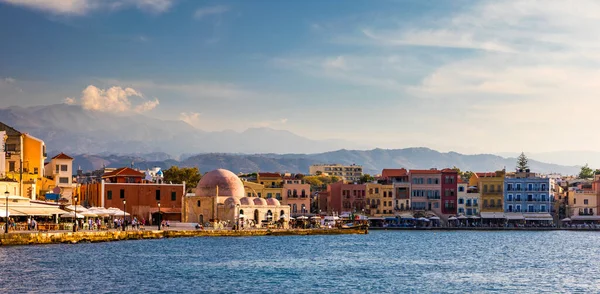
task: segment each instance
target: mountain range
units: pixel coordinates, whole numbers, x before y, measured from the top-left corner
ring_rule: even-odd
[[[155,166],[166,168],[175,165],[182,167],[198,167],[200,171],[205,172],[219,168],[225,168],[237,173],[247,173],[263,171],[274,172],[307,173],[311,164],[328,163],[355,164],[362,165],[365,173],[378,174],[385,168],[429,169],[436,168],[457,167],[464,171],[491,171],[500,170],[504,168],[508,171],[514,170],[516,163],[516,158],[507,158],[490,154],[466,155],[453,152],[443,153],[426,148],[407,148],[390,150],[378,149],[363,151],[341,149],[337,151],[312,154],[239,154],[217,153],[200,154],[177,160],[170,158],[166,154],[162,154],[162,158],[156,153],[148,155],[116,155],[102,156],[81,155],[75,156],[74,164],[85,170],[99,169],[103,166],[112,167],[119,167],[133,165],[138,168],[147,169]],[[532,171],[542,173],[560,173],[566,175],[571,175],[579,173],[580,167],[549,164],[529,159],[529,165]]]
[[[29,133],[44,140],[50,153],[59,152],[74,154],[145,154],[153,152],[163,152],[173,155],[206,153],[216,151],[228,153],[313,153],[346,148],[361,148],[365,146],[341,140],[313,140],[299,136],[288,131],[268,128],[250,128],[242,132],[236,132],[231,130],[211,132],[200,130],[181,120],[163,120],[138,114],[119,115],[114,113],[86,110],[78,105],[56,104],[54,105],[27,107],[11,107],[0,109],[0,121],[20,131]]]

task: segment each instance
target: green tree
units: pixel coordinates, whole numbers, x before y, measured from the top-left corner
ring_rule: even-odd
[[[581,170],[579,174],[579,178],[584,179],[593,178],[594,176],[594,170],[593,170],[589,167],[587,163],[586,164],[586,165],[582,167],[581,166]]]
[[[360,179],[360,181],[362,184],[372,182],[374,181],[374,177],[369,174],[363,174]]]
[[[596,169],[594,172],[594,175],[600,175],[600,169]]]
[[[463,171],[463,175],[462,177],[464,181],[468,182],[470,178],[471,178],[474,173],[471,171],[465,171],[464,173]]]
[[[522,170],[524,171],[529,168],[528,163],[528,159],[526,155],[522,152],[520,156],[517,159],[517,170]]]
[[[184,182],[186,183],[187,191],[188,192],[192,191],[197,185],[201,178],[201,173],[197,167],[187,168],[180,168],[176,166],[171,166],[170,168],[164,171],[164,182],[171,182],[175,184],[181,184]]]

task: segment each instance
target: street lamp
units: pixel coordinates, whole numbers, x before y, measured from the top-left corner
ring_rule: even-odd
[[[157,202],[158,208],[158,213],[157,220],[158,226],[158,230],[161,230],[161,222],[160,218],[161,214],[160,207],[160,202]]]
[[[124,206],[123,213],[124,211],[123,217],[124,215],[123,222],[123,231],[125,231],[126,225],[125,216],[126,218],[126,213],[125,209],[126,210],[125,206],[126,204],[126,200],[123,200],[123,208]]]
[[[74,219],[73,232],[76,232],[77,230],[77,224],[78,226],[77,219],[77,213],[76,209],[77,209],[78,196],[74,196]]]
[[[8,204],[9,192],[7,191],[5,191],[5,204],[6,208],[5,221],[6,222],[5,227],[5,232],[7,235],[8,231],[8,227],[9,223],[8,218]]]

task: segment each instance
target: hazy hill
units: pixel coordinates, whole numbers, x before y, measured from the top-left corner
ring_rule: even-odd
[[[238,172],[250,172],[263,171],[278,172],[307,173],[309,165],[319,163],[335,163],[364,165],[365,172],[372,174],[379,174],[383,168],[395,168],[422,169],[451,167],[455,166],[465,171],[493,171],[505,168],[509,171],[513,171],[517,158],[506,158],[490,154],[472,155],[466,155],[453,152],[443,153],[426,148],[408,148],[391,150],[377,149],[365,151],[347,150],[340,150],[331,152],[311,154],[255,154],[251,155],[239,154],[216,153],[202,154],[191,156],[181,161],[171,159],[155,161],[147,160],[141,156],[76,156],[76,164],[87,170],[101,167],[103,163],[110,167],[117,167],[131,164],[132,160],[135,166],[142,168],[154,166],[168,167],[172,165],[186,166],[190,167],[195,166],[204,172],[219,168],[223,168]],[[579,172],[579,167],[543,163],[531,159],[529,163],[533,171],[543,173],[550,173],[575,174]]]
[[[182,121],[176,120],[162,120],[138,114],[119,115],[111,113],[85,110],[77,105],[57,104],[53,105],[29,107],[12,107],[0,109],[0,121],[21,131],[29,133],[44,140],[50,153],[63,152],[73,154],[143,154],[155,152],[163,152],[174,156],[212,152],[243,153],[285,153],[292,152],[311,153],[328,151],[343,148],[363,148],[355,143],[338,140],[311,140],[284,130],[276,130],[268,128],[251,128],[241,132],[230,131],[208,132],[200,130]]]

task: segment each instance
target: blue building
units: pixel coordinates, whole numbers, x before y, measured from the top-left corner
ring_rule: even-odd
[[[553,188],[553,179],[542,177],[527,170],[517,172],[513,175],[509,175],[505,178],[504,201],[504,211],[508,213],[524,213],[528,214],[539,213],[549,214],[552,210],[552,205],[554,197]]]

